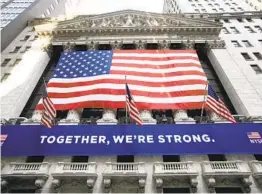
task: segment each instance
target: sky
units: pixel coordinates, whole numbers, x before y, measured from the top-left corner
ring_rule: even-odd
[[[161,13],[163,9],[163,4],[164,0],[82,0],[81,4],[80,5],[80,10],[78,10],[79,14],[84,14],[82,15],[89,14],[98,14],[103,13],[116,11],[126,9],[131,9],[144,11],[153,12],[157,12]]]

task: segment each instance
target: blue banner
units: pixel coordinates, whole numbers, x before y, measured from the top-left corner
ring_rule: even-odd
[[[128,125],[112,125],[108,126],[92,125],[56,126],[49,130],[43,126],[38,125],[20,126],[2,126],[1,134],[2,156],[74,156],[81,155],[94,156],[117,155],[171,155],[200,154],[262,154],[262,124],[248,123],[244,124],[196,124],[182,125],[178,124],[170,125],[146,125],[142,126]]]

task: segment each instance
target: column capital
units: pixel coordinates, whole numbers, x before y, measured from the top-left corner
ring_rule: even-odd
[[[76,45],[77,44],[73,43],[67,42],[68,43],[64,43],[62,44],[64,52],[70,52],[74,50]]]
[[[209,119],[215,123],[230,123],[230,122],[223,118],[218,115],[212,111],[207,110],[209,111],[207,111],[209,118]]]
[[[158,41],[158,48],[161,49],[170,49],[171,43],[172,42],[168,41],[164,40],[165,41]]]
[[[138,41],[134,41],[135,47],[137,49],[145,49],[147,44],[147,42],[145,41],[140,40]]]
[[[156,119],[153,118],[151,110],[141,110],[140,113],[140,117],[144,125],[145,124],[155,124],[157,123]]]
[[[119,122],[118,121],[116,118],[116,109],[104,109],[103,114],[101,119],[97,120],[97,125],[115,125]]]
[[[50,58],[51,58],[53,52],[51,51],[53,51],[53,47],[51,43],[44,45],[41,46],[40,50],[47,53]]]
[[[59,125],[78,125],[80,122],[81,118],[81,114],[83,110],[84,109],[76,109],[72,110],[69,110],[68,114],[67,115],[66,119],[63,119],[59,121]]]
[[[188,40],[186,41],[182,41],[183,48],[186,49],[194,49],[195,45],[195,41]]]
[[[197,122],[192,118],[188,116],[187,111],[188,110],[173,110],[174,118],[174,122],[177,124],[192,124]]]
[[[98,49],[99,42],[89,41],[91,42],[88,42],[86,43],[88,51],[89,50],[94,50]]]
[[[117,41],[111,42],[110,40],[109,44],[110,44],[112,49],[116,50],[120,50],[121,49],[123,45],[123,41]]]
[[[208,49],[225,49],[225,45],[226,47],[225,42],[224,40],[214,40],[212,41],[206,41],[205,44],[205,48]]]

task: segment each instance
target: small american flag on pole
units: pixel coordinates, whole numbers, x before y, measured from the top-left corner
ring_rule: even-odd
[[[223,102],[217,95],[216,93],[210,85],[208,85],[208,93],[205,108],[206,108],[214,112],[219,116],[224,118],[229,121],[233,123],[237,123],[236,122],[234,118]]]
[[[52,102],[48,96],[48,94],[46,88],[46,86],[43,92],[43,105],[42,114],[41,123],[47,127],[47,128],[51,128],[54,123],[54,122],[56,115],[56,110],[53,103]]]
[[[130,92],[128,85],[126,83],[126,99],[127,111],[129,112],[129,116],[139,125],[142,125],[142,122],[139,115],[139,112],[137,108],[134,100]]]

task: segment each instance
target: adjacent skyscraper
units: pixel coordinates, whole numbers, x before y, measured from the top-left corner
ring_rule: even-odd
[[[163,12],[168,13],[214,13],[233,12],[254,11],[258,11],[258,4],[256,9],[253,3],[252,5],[247,2],[251,2],[252,0],[246,1],[238,0],[232,0],[228,1],[220,0],[165,0],[164,3],[164,7]],[[254,0],[253,1],[260,1],[258,0]]]

